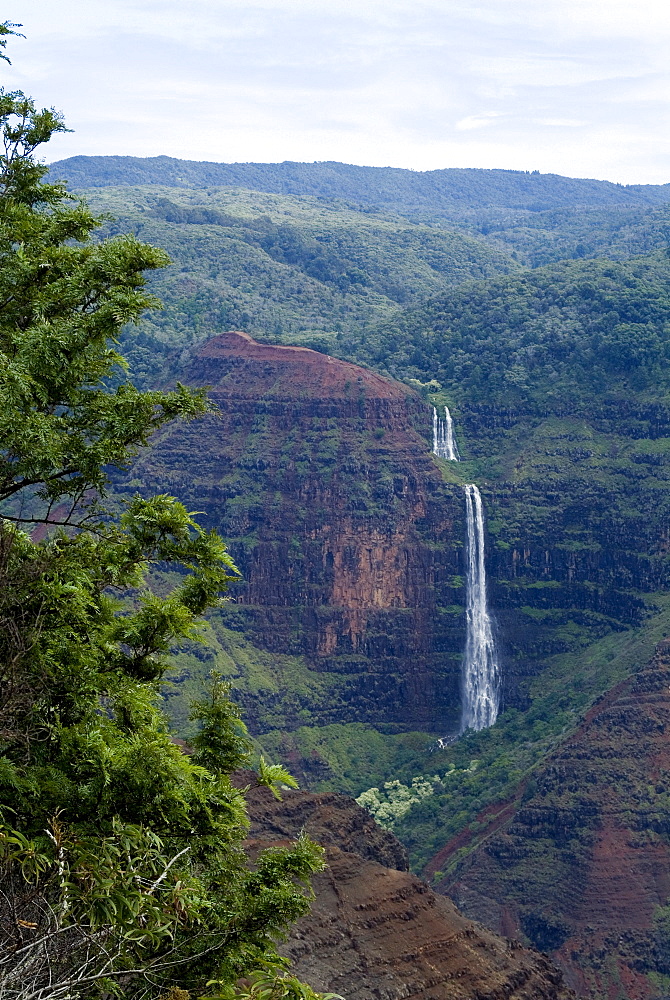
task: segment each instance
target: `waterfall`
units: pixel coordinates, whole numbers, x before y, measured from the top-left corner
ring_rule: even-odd
[[[499,668],[495,646],[492,623],[487,607],[483,507],[480,493],[476,485],[465,485],[467,532],[466,556],[467,562],[466,591],[467,611],[467,632],[463,674],[462,731],[467,729],[480,730],[491,726],[496,720],[499,709]]]
[[[453,423],[448,406],[444,407],[445,416],[442,419],[438,414],[437,408],[433,406],[433,453],[437,456],[441,458],[453,461],[458,461],[460,460],[453,432]]]

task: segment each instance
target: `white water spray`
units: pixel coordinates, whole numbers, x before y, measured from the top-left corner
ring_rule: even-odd
[[[438,414],[437,408],[433,406],[433,453],[438,457],[448,460],[455,461],[459,461],[460,459],[453,431],[453,423],[448,406],[444,407],[445,416],[442,419]]]
[[[487,607],[483,507],[480,493],[476,485],[465,485],[466,505],[467,541],[466,548],[467,570],[466,583],[467,629],[463,676],[463,696],[461,730],[471,729],[480,730],[491,726],[496,720],[499,711],[500,691],[500,673],[494,639],[492,622]]]

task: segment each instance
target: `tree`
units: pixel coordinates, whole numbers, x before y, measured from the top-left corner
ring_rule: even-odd
[[[230,782],[231,773],[249,760],[250,740],[225,686],[217,678],[192,715],[201,728],[188,755],[173,743],[158,705],[159,686],[170,648],[181,639],[197,637],[197,618],[217,603],[237,571],[219,536],[200,529],[190,513],[173,497],[134,498],[119,518],[107,509],[108,469],[125,467],[155,428],[176,417],[191,419],[209,408],[204,393],[178,386],[171,392],[140,392],[128,381],[125,362],[114,346],[123,326],[157,303],[144,290],[144,272],[166,264],[165,254],[128,236],[95,242],[93,235],[100,220],[61,186],[44,179],[48,169],[35,160],[35,150],[65,125],[54,109],[39,110],[25,94],[0,92],[0,128],[5,142],[0,164],[0,673],[0,996],[5,1000],[63,1000],[80,996],[157,996],[162,990],[235,993],[240,975],[273,982],[273,996],[295,992],[295,981],[284,978],[274,942],[289,922],[308,910],[310,874],[322,865],[321,850],[304,837],[289,849],[263,851],[251,867],[241,847],[247,828],[244,794]],[[146,586],[147,571],[156,560],[180,572],[181,583],[161,597]],[[260,780],[273,786],[286,772],[264,765]],[[16,26],[7,22],[0,26],[0,48]]]

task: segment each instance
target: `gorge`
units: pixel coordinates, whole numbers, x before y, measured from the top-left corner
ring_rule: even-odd
[[[369,227],[397,224],[362,209],[357,258],[363,277],[322,249],[354,247],[343,206],[226,190],[206,194],[171,188],[171,207],[157,204],[158,194],[132,189],[138,205],[133,224],[171,240],[181,268],[164,321],[158,315],[127,340],[143,378],[169,377],[210,386],[220,414],[182,429],[165,429],[132,469],[132,490],[173,490],[227,537],[245,578],[207,624],[204,648],[192,643],[174,654],[174,673],[165,696],[178,729],[187,732],[185,705],[214,667],[232,682],[260,750],[287,763],[306,788],[359,795],[372,787],[430,788],[389,821],[409,851],[413,869],[486,924],[551,952],[582,996],[659,997],[667,994],[666,888],[633,878],[626,907],[643,915],[632,929],[615,913],[613,842],[640,872],[662,868],[663,814],[664,777],[654,763],[623,783],[620,813],[630,809],[651,834],[596,832],[609,815],[591,794],[602,742],[602,721],[570,748],[590,710],[645,666],[670,627],[668,554],[670,423],[667,368],[670,275],[666,258],[652,247],[648,220],[601,210],[520,208],[514,219],[478,206],[477,224],[491,247],[516,246],[525,263],[541,263],[579,239],[618,260],[577,259],[534,269],[488,258],[498,275],[459,284],[417,303],[395,282],[407,305],[392,314],[378,296],[385,255],[370,253]],[[483,662],[498,667],[495,726],[469,727],[456,742],[435,750],[435,737],[462,730],[461,666],[468,639],[468,506],[476,554],[479,536],[475,483],[486,515],[485,610],[496,648],[481,629]],[[245,334],[210,336],[230,323],[215,308],[216,275],[206,248],[225,237],[227,267],[239,266],[229,298],[249,318],[239,323],[265,341],[254,345]],[[628,735],[665,731],[656,716],[637,719],[620,705],[606,753],[625,759]],[[290,316],[274,291],[280,272],[297,305]],[[320,279],[329,313],[305,314]],[[197,243],[211,273],[204,279],[186,254]],[[586,883],[599,926],[575,894]],[[456,419],[460,461],[446,447]],[[224,207],[243,222],[216,217]],[[628,241],[646,256],[629,259]],[[271,262],[250,256],[266,246]],[[123,190],[108,195],[121,205]]]
[[[645,1000],[657,996],[667,980],[670,963],[668,928],[668,800],[670,708],[670,641],[661,640],[652,658],[593,705],[576,732],[559,745],[524,786],[516,801],[482,815],[480,832],[469,831],[429,862],[428,871],[452,868],[446,879],[440,874],[441,888],[470,916],[509,936],[521,934],[560,963],[579,997],[623,995]],[[462,852],[469,836],[478,844],[472,852]],[[460,850],[462,860],[450,865]]]
[[[227,332],[188,353],[178,377],[190,384],[207,384],[220,412],[192,425],[165,428],[133,468],[132,489],[173,489],[224,533],[244,577],[232,602],[211,616],[205,649],[178,653],[167,700],[177,721],[185,698],[215,667],[229,678],[257,739],[269,754],[279,754],[310,788],[361,791],[377,782],[429,773],[452,762],[456,765],[431,797],[417,802],[393,827],[411,849],[414,863],[467,908],[469,880],[460,877],[461,847],[479,858],[480,834],[464,834],[515,807],[526,779],[579,710],[630,667],[630,655],[617,645],[628,633],[608,626],[592,681],[566,690],[559,659],[534,660],[540,699],[531,685],[533,706],[519,722],[519,708],[508,710],[494,727],[503,680],[508,704],[524,704],[519,665],[555,613],[563,594],[572,593],[573,606],[558,613],[592,628],[603,621],[581,608],[580,562],[563,578],[561,565],[499,546],[502,486],[486,486],[494,579],[486,580],[482,492],[470,481],[472,462],[435,461],[430,452],[431,409],[411,389],[358,367],[311,350],[255,343],[248,335]],[[504,623],[502,655],[496,650],[487,598],[490,581]],[[444,733],[445,717],[452,732],[467,729],[459,741],[428,756],[429,746]],[[526,914],[513,929],[543,947],[554,939],[530,936],[538,918]],[[490,906],[467,911],[490,923]],[[514,574],[506,585],[503,565],[511,566]],[[466,429],[472,424],[472,410],[464,409]],[[463,649],[467,673],[460,688]],[[500,672],[500,654],[511,670]]]

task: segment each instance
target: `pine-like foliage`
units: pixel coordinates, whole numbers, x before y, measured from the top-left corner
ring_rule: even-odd
[[[38,110],[24,94],[0,92],[0,130],[6,146],[0,160],[0,691],[0,997],[4,1000],[62,1000],[66,998],[159,996],[168,988],[174,993],[236,992],[238,979],[262,968],[283,994],[274,942],[289,922],[308,910],[309,875],[321,866],[321,850],[304,837],[289,849],[263,851],[251,867],[241,847],[248,826],[244,796],[230,781],[231,772],[248,762],[249,739],[225,688],[217,681],[192,715],[202,728],[189,755],[173,743],[156,702],[166,652],[183,638],[197,636],[197,617],[217,602],[237,572],[219,536],[201,531],[191,514],[173,497],[135,498],[119,519],[104,510],[107,468],[124,466],[155,428],[175,417],[194,417],[208,408],[203,394],[180,387],[171,392],[140,392],[122,377],[124,361],[113,347],[122,327],[153,303],[143,290],[145,272],[165,264],[165,254],[126,235],[98,243],[90,239],[98,221],[61,186],[45,183],[33,151],[65,126],[53,110]],[[181,583],[165,596],[156,596],[144,582],[154,561],[181,573]],[[262,781],[290,780],[269,768]],[[3,24],[0,37],[16,26]]]

